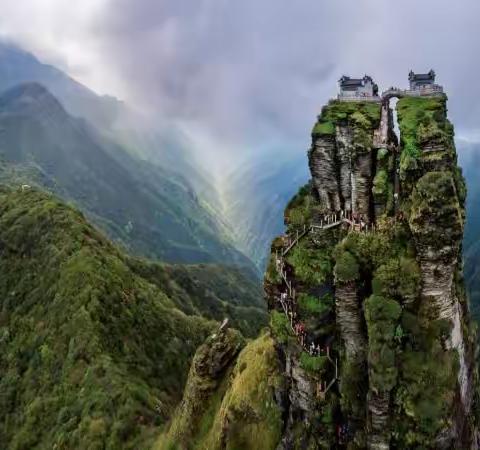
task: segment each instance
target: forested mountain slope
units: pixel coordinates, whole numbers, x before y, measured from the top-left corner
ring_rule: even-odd
[[[127,256],[84,220],[81,213],[61,203],[53,197],[35,190],[2,188],[0,192],[0,393],[0,440],[3,449],[41,449],[146,448],[169,417],[181,396],[191,358],[196,348],[217,325],[198,315],[186,315],[183,311],[201,313],[222,309],[224,305],[215,306],[214,302],[227,301],[222,272],[216,273],[219,289],[208,278],[215,268],[207,268],[208,276],[204,275],[202,266],[184,270],[183,279],[196,284],[197,290],[179,290],[175,276],[168,275],[182,269],[167,266],[161,269],[161,278],[152,273],[146,278],[139,273],[149,264]],[[204,297],[196,298],[194,293],[212,290],[209,305],[204,307]],[[243,327],[243,312],[240,306],[239,325],[247,333],[255,333],[253,324]],[[226,311],[235,323],[237,306],[243,303],[239,299]],[[249,293],[243,306],[257,308],[253,291]],[[235,273],[233,278],[241,283],[241,273]],[[242,294],[249,292],[247,282]]]
[[[128,264],[133,271],[152,283],[159,286],[175,303],[181,310],[188,314],[200,315],[221,321],[226,317],[230,317],[230,325],[242,331],[245,336],[252,337],[256,336],[261,328],[266,325],[268,316],[263,298],[263,291],[256,278],[247,270],[215,264],[200,264],[196,265],[182,264],[166,264],[153,262],[136,258],[130,258]]]

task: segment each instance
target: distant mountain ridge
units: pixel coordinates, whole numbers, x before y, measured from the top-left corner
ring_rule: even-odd
[[[74,201],[88,212],[115,239],[119,238],[131,248],[144,255],[174,262],[222,262],[250,267],[252,272],[256,271],[254,265],[235,248],[231,225],[222,218],[218,191],[195,161],[189,148],[190,142],[181,132],[168,124],[152,125],[127,105],[111,97],[98,95],[53,66],[41,63],[35,56],[17,47],[0,41],[0,89],[3,105],[0,141],[9,148],[0,149],[0,181],[8,182],[14,179],[38,184]],[[125,209],[117,203],[128,199],[130,189],[138,200]],[[92,170],[92,185],[94,192],[85,185],[87,169],[92,164],[97,165]],[[104,188],[111,182],[110,171],[118,183],[123,179],[121,185],[98,191],[100,184]],[[27,148],[37,140],[44,145],[42,150]],[[145,222],[147,229],[131,230],[135,223]],[[83,203],[72,192],[81,189],[89,193],[82,193]],[[150,206],[139,222],[141,204]],[[63,168],[57,167],[60,161],[54,154],[61,151]],[[154,236],[157,227],[162,227],[162,237]],[[138,211],[131,217],[127,217],[128,208]],[[7,130],[12,126],[17,128],[15,137]],[[66,155],[77,148],[70,161]],[[58,173],[70,169],[69,177]],[[21,148],[22,157],[12,155]],[[26,126],[25,115],[33,119]],[[115,204],[114,211],[104,209]],[[159,194],[162,200],[159,204],[155,199]],[[40,162],[38,152],[45,156]],[[60,137],[68,136],[68,143]],[[20,116],[24,122],[19,126]],[[105,160],[107,152],[109,163]]]
[[[229,243],[214,217],[201,205],[195,192],[181,176],[136,158],[124,151],[119,145],[102,135],[86,121],[70,116],[57,99],[44,87],[37,83],[28,83],[13,88],[0,96],[0,153],[5,165],[30,166],[35,173],[33,177],[39,184],[78,204],[113,237],[125,243],[136,253],[172,262],[215,262],[253,267],[249,260]]]
[[[4,91],[23,83],[36,82],[43,85],[57,97],[70,113],[79,117],[89,117],[91,121],[101,127],[111,127],[125,105],[112,96],[99,96],[87,87],[76,81],[54,66],[42,63],[33,55],[14,45],[0,41],[0,91]]]
[[[45,87],[56,97],[71,116],[85,119],[100,132],[119,144],[137,158],[150,161],[168,170],[187,177],[190,183],[199,194],[218,206],[217,193],[204,172],[195,163],[190,152],[188,139],[178,130],[172,128],[170,124],[152,123],[125,103],[111,96],[106,95],[100,96],[62,71],[51,65],[43,63],[32,54],[14,45],[0,41],[0,92],[5,91],[19,84],[35,82]]]

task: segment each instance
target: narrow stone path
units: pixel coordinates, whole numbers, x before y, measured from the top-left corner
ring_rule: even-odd
[[[298,321],[297,309],[298,309],[296,294],[291,282],[285,269],[285,264],[284,259],[293,248],[299,243],[301,239],[312,231],[331,229],[344,223],[352,224],[343,211],[339,214],[333,214],[324,216],[319,223],[304,228],[301,232],[297,231],[294,237],[287,237],[287,246],[282,251],[280,255],[276,254],[276,267],[287,287],[287,292],[281,294],[278,300],[289,323],[291,329],[302,349],[312,356],[321,356],[323,352],[334,368],[334,376],[329,383],[321,381],[317,387],[317,395],[324,397],[338,379],[338,361],[336,357],[334,360],[330,354],[330,348],[327,346],[325,350],[314,344],[312,340],[308,339],[308,334],[303,324]],[[308,344],[310,340],[310,347]]]
[[[303,231],[300,232],[297,230],[296,234],[293,238],[287,235],[286,240],[287,244],[286,248],[281,251],[281,256],[284,257],[293,249],[300,240],[310,232],[324,230],[336,227],[342,224],[348,224],[352,230],[359,231],[375,231],[374,225],[370,225],[362,219],[356,218],[354,216],[351,212],[346,212],[342,210],[340,213],[336,213],[329,215],[325,215],[318,223],[310,225],[308,228],[304,225]]]

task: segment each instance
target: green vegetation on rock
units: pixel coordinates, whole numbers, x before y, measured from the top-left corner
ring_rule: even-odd
[[[309,225],[316,208],[317,202],[313,195],[312,187],[310,183],[309,183],[299,189],[298,193],[291,199],[286,208],[285,213],[285,221],[289,231],[294,233],[297,229],[303,231],[303,227]]]
[[[225,332],[210,336],[207,340],[197,351],[192,363],[184,393],[183,400],[175,412],[174,417],[169,426],[168,433],[163,434],[158,441],[158,448],[196,448],[209,432],[216,414],[227,389],[232,367],[239,352],[244,347],[245,342],[240,334],[234,330],[228,328]]]
[[[368,352],[369,372],[369,380],[371,388],[378,391],[389,391],[396,385],[397,379],[396,348],[395,336],[401,313],[401,307],[399,303],[394,300],[374,295],[365,301],[365,313],[368,330],[369,344]]]
[[[327,356],[312,356],[304,351],[300,355],[300,366],[305,370],[309,372],[316,373],[320,373],[324,371],[327,367],[329,363]]]
[[[317,248],[307,239],[303,239],[292,249],[287,258],[287,262],[294,268],[295,276],[301,281],[307,284],[320,284],[326,281],[332,270],[332,264],[331,257],[328,253],[328,251],[322,251]]]
[[[404,190],[410,194],[416,180],[425,172],[424,165],[431,161],[444,165],[455,158],[453,138],[453,128],[446,116],[446,97],[409,97],[399,100],[397,106],[398,116],[401,138],[402,151],[400,157],[400,176],[404,184]]]
[[[450,412],[448,406],[454,399],[456,383],[456,375],[458,367],[455,351],[442,349],[442,340],[445,336],[449,325],[443,321],[436,321],[428,323],[419,323],[419,319],[414,315],[410,313],[402,315],[402,326],[408,338],[409,343],[399,357],[400,361],[399,370],[400,381],[396,396],[396,419],[392,427],[396,432],[396,441],[400,448],[409,448],[417,446],[431,446],[438,434],[439,430],[448,425]]]
[[[414,153],[420,153],[417,145],[432,141],[432,137],[453,137],[453,128],[446,118],[446,97],[406,97],[399,100],[397,104],[398,119],[399,123],[402,142]],[[441,143],[445,144],[450,142],[442,140]]]
[[[327,135],[335,135],[335,125],[348,123],[349,121],[359,128],[377,128],[380,122],[380,113],[381,105],[369,102],[350,102],[332,101],[324,107],[312,132],[312,136]]]
[[[459,201],[455,183],[451,172],[441,171],[443,172],[430,172],[424,175],[417,183],[412,196],[412,204],[410,218],[410,226],[414,234],[422,237],[422,242],[438,249],[450,246],[452,241],[459,241],[463,234],[464,213]]]
[[[343,282],[350,282],[358,279],[360,274],[360,270],[358,262],[354,256],[348,251],[343,251],[338,254],[336,258],[335,272],[335,276],[338,281]]]
[[[281,283],[281,276],[278,270],[277,270],[275,258],[275,254],[271,253],[265,273],[265,277],[267,281],[273,284],[277,284]]]
[[[323,135],[334,135],[335,133],[335,127],[333,123],[328,121],[326,122],[322,122],[318,121],[314,126],[314,127],[312,131],[312,135],[316,136]]]
[[[290,327],[290,323],[284,313],[274,310],[270,312],[270,326],[273,335],[277,341],[281,344],[287,343],[288,339],[292,334]]]
[[[300,311],[300,315],[306,318],[311,317],[315,317],[320,316],[327,312],[331,312],[334,305],[334,300],[332,294],[325,294],[320,298],[310,295],[304,293],[300,293],[298,297],[298,306]]]
[[[376,195],[385,195],[388,191],[388,175],[386,170],[381,170],[377,172],[373,182],[373,187],[372,192]]]
[[[416,298],[419,292],[420,284],[420,270],[415,259],[404,256],[398,258],[393,258],[387,261],[376,270],[372,283],[373,292],[377,295],[383,295],[391,298],[405,300],[411,300]]]
[[[363,102],[352,102],[332,101],[324,107],[312,131],[312,135],[314,139],[322,136],[335,136],[337,125],[348,125],[352,127],[354,139],[355,147],[359,153],[369,151],[372,143],[372,130],[379,127],[381,115],[381,106],[379,103]]]
[[[192,369],[182,405],[173,420],[168,433],[160,438],[155,448],[159,450],[178,449],[221,450],[257,449],[274,450],[280,442],[282,429],[282,419],[281,412],[275,401],[274,392],[282,388],[282,379],[274,342],[269,335],[265,334],[256,340],[249,343],[241,352],[235,362],[227,367],[221,380],[215,381],[219,389],[205,404],[199,396],[209,386],[204,383],[210,383],[211,377],[207,376],[199,380],[192,367]],[[196,411],[185,405],[192,405]],[[183,441],[178,436],[184,435]]]

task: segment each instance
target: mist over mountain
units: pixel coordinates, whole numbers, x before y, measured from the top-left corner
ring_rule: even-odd
[[[304,162],[306,153],[299,149],[292,151],[268,151],[254,155],[240,164],[217,184],[198,162],[190,148],[194,145],[188,137],[175,127],[160,126],[152,127],[150,123],[145,123],[124,104],[109,97],[101,97],[52,66],[43,64],[31,54],[11,45],[0,43],[0,87],[5,88],[15,85],[17,81],[36,81],[46,86],[72,114],[84,117],[83,123],[86,128],[104,143],[109,141],[110,155],[124,160],[123,164],[143,165],[143,171],[153,161],[157,170],[162,171],[164,179],[174,180],[183,192],[190,192],[215,220],[231,237],[232,243],[248,255],[260,269],[264,269],[269,240],[283,229],[283,209],[288,200],[307,178]],[[468,286],[474,286],[473,280],[478,278],[473,263],[477,258],[480,223],[480,210],[477,206],[479,195],[475,168],[478,163],[478,152],[476,144],[459,139],[459,160],[464,169],[469,189],[468,200],[469,204],[464,248]],[[4,165],[0,176],[6,178],[23,175],[23,180],[34,174],[41,184],[59,192],[62,186],[30,159],[23,157],[22,161],[11,159],[8,165]],[[59,112],[59,106],[51,102],[48,107]],[[50,115],[50,125],[54,126],[55,119]],[[100,125],[100,130],[91,124]]]
[[[55,96],[70,115],[82,118],[91,124],[102,134],[115,141],[138,158],[151,161],[172,171],[187,177],[196,190],[201,191],[214,202],[216,193],[208,180],[208,175],[202,171],[189,150],[192,144],[185,135],[171,124],[166,124],[155,121],[112,96],[105,95],[101,96],[52,65],[43,63],[32,54],[12,44],[0,41],[0,92],[24,83],[36,82],[47,88]]]
[[[57,99],[42,86],[36,83],[29,83],[12,88],[0,97],[0,152],[7,167],[11,164],[24,167],[23,182],[29,182],[25,172],[27,166],[31,168],[38,183],[77,203],[95,219],[112,236],[124,242],[135,252],[170,262],[219,262],[246,265],[251,265],[247,258],[228,243],[226,233],[213,215],[203,207],[194,190],[185,179],[156,165],[133,157],[114,142],[107,139],[85,120],[72,117],[65,110]]]
[[[82,117],[88,117],[90,122],[102,127],[111,127],[125,106],[122,102],[110,96],[99,96],[87,87],[76,81],[52,65],[42,63],[33,55],[12,44],[5,43],[0,41],[0,91],[4,91],[19,84],[31,82],[37,82],[43,85],[56,96],[69,112],[75,116]]]
[[[239,246],[257,265],[262,272],[265,268],[270,242],[276,235],[281,234],[284,228],[284,220],[283,213],[285,206],[296,191],[307,181],[308,177],[306,166],[306,150],[297,152],[271,151],[241,165],[225,179],[225,190],[223,194],[225,205],[225,214],[230,223],[234,224],[235,240]]]
[[[480,449],[480,394],[478,358],[480,303],[480,137],[476,50],[480,49],[479,0],[466,0],[461,4],[408,0],[394,6],[384,0],[279,2],[275,0],[230,2],[161,0],[3,0],[0,21],[0,450],[299,450]]]
[[[480,144],[474,143],[459,139],[457,143],[459,150],[459,161],[466,179],[468,192],[467,197],[467,218],[465,230],[464,245],[464,255],[465,267],[464,272],[468,289],[470,293],[470,301],[475,318],[480,319],[480,215],[480,181],[478,177],[478,169],[480,166]]]

